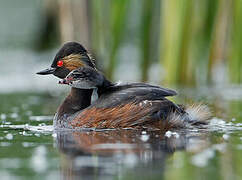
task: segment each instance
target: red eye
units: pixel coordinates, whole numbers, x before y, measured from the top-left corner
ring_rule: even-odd
[[[57,62],[57,66],[60,67],[64,66],[63,65],[63,61],[61,60]]]

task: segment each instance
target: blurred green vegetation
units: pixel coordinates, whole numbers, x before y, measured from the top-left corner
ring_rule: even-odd
[[[138,0],[128,1],[118,0],[114,1],[108,0],[101,1],[95,0],[91,1],[86,1],[86,8],[88,8],[88,20],[85,26],[89,26],[89,35],[91,38],[91,42],[89,46],[96,54],[97,58],[103,65],[106,73],[109,78],[113,78],[115,70],[122,60],[119,56],[120,50],[128,44],[130,44],[139,50],[139,62],[136,64],[140,66],[141,75],[140,80],[145,81],[149,80],[149,72],[152,71],[151,64],[156,63],[164,71],[160,75],[161,83],[187,85],[193,86],[224,83],[241,83],[242,79],[242,72],[240,71],[242,64],[242,36],[241,32],[242,28],[242,0],[236,0],[231,1],[223,0],[206,0],[202,1],[198,0],[165,0],[161,1],[157,0]],[[132,51],[127,56],[132,62]]]
[[[241,69],[242,63],[242,0],[131,0],[133,1],[125,0],[65,0],[61,1],[55,0],[46,0],[33,2],[28,0],[24,0],[19,10],[21,18],[24,16],[23,12],[24,4],[29,4],[26,10],[34,12],[33,15],[28,17],[28,26],[23,27],[24,31],[13,36],[15,40],[18,35],[28,35],[29,39],[34,41],[32,47],[39,49],[49,49],[67,41],[77,41],[83,44],[95,55],[97,62],[101,66],[105,73],[109,78],[113,79],[117,69],[124,62],[131,62],[139,66],[140,81],[148,81],[154,77],[154,67],[158,67],[160,73],[158,79],[164,84],[196,86],[232,83],[241,83],[242,79],[242,73]],[[9,14],[10,19],[7,24],[12,30],[16,23],[23,24],[20,20],[11,21],[18,17]],[[2,6],[2,14],[6,14],[13,9],[11,3],[3,3],[6,7]],[[126,72],[130,69],[127,63],[127,68]],[[28,10],[32,6],[36,8]],[[4,36],[6,40],[11,39]],[[24,44],[21,40],[19,44]],[[1,46],[6,46],[6,42]]]

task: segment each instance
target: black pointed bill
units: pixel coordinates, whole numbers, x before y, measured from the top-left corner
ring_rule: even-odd
[[[35,73],[39,75],[44,75],[53,74],[56,69],[57,68],[51,68],[53,67],[49,68],[48,68],[39,72]]]

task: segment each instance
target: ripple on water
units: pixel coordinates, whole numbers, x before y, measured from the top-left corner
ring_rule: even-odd
[[[235,131],[241,131],[242,129],[242,123],[227,122],[222,119],[215,117],[211,119],[208,125],[205,126],[205,130],[207,131],[216,132],[223,132],[227,133]],[[227,136],[226,134],[224,138],[227,138]]]
[[[234,131],[238,131],[242,130],[242,123],[227,122],[222,119],[220,119],[215,117],[210,120],[210,121],[208,125],[204,125],[202,129],[189,129],[189,131],[194,132],[202,132],[206,131],[215,132],[224,132],[223,138],[228,141],[229,136],[229,132]],[[7,129],[5,128],[14,129],[20,129],[33,131],[44,132],[52,132],[55,128],[51,125],[47,125],[43,122],[48,121],[53,120],[53,116],[30,116],[29,119],[33,121],[35,121],[42,122],[36,126],[27,124],[17,125],[12,125],[11,122],[4,122],[4,124],[0,125],[0,129],[1,128]],[[167,132],[166,130],[165,136],[169,138],[169,137],[173,136],[177,138],[179,138],[179,134],[177,132],[168,130]],[[83,128],[81,128],[78,130],[83,131],[100,131],[115,130],[113,129],[102,129],[88,128],[81,129]],[[140,135],[146,135],[147,133],[146,131],[142,131]]]
[[[12,140],[13,139],[13,135],[10,133],[8,134],[4,137],[8,140]]]
[[[199,153],[198,153],[191,158],[191,160],[192,164],[199,167],[203,167],[207,166],[209,160],[213,158],[215,156],[215,152],[218,151],[222,153],[224,153],[226,149],[226,144],[224,143],[220,144],[215,144]]]
[[[29,120],[34,121],[49,121],[53,120],[54,116],[31,116],[30,115]]]
[[[21,125],[9,125],[3,124],[5,125],[1,125],[1,128],[7,129],[20,130],[26,130],[22,132],[23,135],[27,135],[27,132],[25,131],[43,132],[41,133],[49,132],[53,132],[54,129],[52,125],[47,125],[35,126],[27,124]]]
[[[46,157],[47,151],[45,146],[41,145],[41,146],[36,147],[33,154],[31,162],[32,163],[32,167],[34,170],[35,171],[40,173],[45,171],[46,169],[48,164],[47,161]]]

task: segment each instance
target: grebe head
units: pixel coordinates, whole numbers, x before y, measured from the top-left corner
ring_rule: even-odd
[[[42,75],[52,74],[62,79],[66,77],[71,71],[80,67],[88,66],[94,68],[95,68],[94,60],[93,59],[84,47],[80,44],[76,42],[67,42],[69,43],[65,43],[57,53],[50,68],[48,68],[39,72],[37,72],[37,74]]]
[[[81,67],[77,69],[70,72],[63,80],[59,81],[60,84],[67,84],[72,87],[82,89],[95,89],[102,86],[105,81],[105,77],[99,72],[95,69],[90,67]]]

